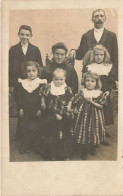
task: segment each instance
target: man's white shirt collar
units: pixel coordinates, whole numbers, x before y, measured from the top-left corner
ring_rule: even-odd
[[[104,27],[100,29],[94,28],[94,30],[95,32],[100,33],[104,31]]]
[[[98,29],[94,28],[94,36],[97,42],[99,42],[102,36],[104,29],[105,28]]]

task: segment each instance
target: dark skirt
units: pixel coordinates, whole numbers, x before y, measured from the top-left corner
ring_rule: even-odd
[[[70,124],[71,124],[69,119],[64,118],[61,120],[56,120],[55,114],[54,113],[49,111],[45,111],[42,116],[41,120],[38,127],[37,139],[35,149],[37,153],[41,154],[44,158],[49,159],[50,159],[53,157],[57,160],[62,160],[68,158],[72,153],[72,143],[70,133]]]
[[[113,112],[112,105],[111,101],[110,96],[107,97],[107,101],[106,105],[103,106],[103,110],[105,122],[105,125],[109,125],[114,123],[114,121]]]

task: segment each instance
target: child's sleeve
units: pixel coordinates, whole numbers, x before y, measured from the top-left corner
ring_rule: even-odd
[[[17,103],[19,110],[22,109],[23,109],[23,93],[22,86],[19,82],[17,85],[16,96]]]
[[[72,100],[72,104],[75,105],[77,105],[82,98],[83,96],[82,95],[82,91],[80,91],[76,94],[74,95],[76,96],[72,96],[74,97],[70,100]]]
[[[66,90],[66,96],[68,101],[71,101],[74,95],[73,94],[71,88],[67,86],[65,90]]]
[[[43,96],[47,97],[49,92],[50,88],[48,84],[44,84],[40,89],[39,92],[39,96]]]
[[[101,104],[102,105],[106,105],[107,103],[107,95],[106,97],[104,93],[100,93],[102,94],[98,97],[97,103]]]

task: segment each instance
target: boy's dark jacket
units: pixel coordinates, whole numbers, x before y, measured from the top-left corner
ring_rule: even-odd
[[[35,46],[30,43],[29,42],[28,47],[26,55],[23,54],[21,43],[19,41],[19,43],[11,47],[9,51],[9,86],[15,86],[16,84],[17,79],[19,78],[23,78],[23,76],[25,72],[25,70],[23,62],[26,61],[35,61],[39,63],[41,67],[42,66],[43,66],[41,54],[39,48]]]

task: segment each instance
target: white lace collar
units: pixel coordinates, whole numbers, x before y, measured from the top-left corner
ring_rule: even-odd
[[[54,95],[58,95],[56,96],[65,94],[65,87],[67,86],[65,82],[61,87],[57,87],[55,86],[53,80],[51,83],[51,94]]]
[[[35,89],[39,87],[40,84],[46,84],[47,82],[47,80],[45,79],[35,78],[37,79],[31,80],[27,78],[28,79],[20,79],[19,77],[18,82],[22,84],[23,88],[30,93],[32,93]]]
[[[83,88],[82,91],[85,98],[92,98],[90,99],[99,97],[102,92],[103,91],[98,90],[100,89],[89,90],[85,88]]]
[[[100,64],[94,63],[92,64],[91,64],[87,66],[88,70],[89,71],[93,72],[99,75],[104,75],[108,76],[110,71],[111,71],[112,67],[112,64],[106,64],[106,65],[103,63]]]

